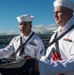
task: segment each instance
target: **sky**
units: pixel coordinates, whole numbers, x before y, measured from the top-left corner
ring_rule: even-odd
[[[37,32],[41,32],[44,33],[44,30],[46,32],[50,31],[48,32],[52,31],[57,28],[57,24],[56,26],[53,16],[53,7],[54,9],[53,4],[54,0],[0,0],[0,34],[15,34],[19,33],[18,22],[16,18],[16,17],[21,15],[28,14],[34,16],[34,18],[32,22],[33,29],[32,27],[32,29]],[[74,3],[74,0],[70,0],[73,1]]]

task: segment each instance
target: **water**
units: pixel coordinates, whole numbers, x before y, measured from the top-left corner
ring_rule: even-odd
[[[0,48],[4,48],[5,46],[6,45],[0,44]]]
[[[0,44],[0,48],[3,48],[7,46],[9,44],[4,43],[6,44]]]

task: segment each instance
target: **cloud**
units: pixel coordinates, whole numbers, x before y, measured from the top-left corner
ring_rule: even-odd
[[[0,35],[16,35],[20,33],[21,32],[14,30],[10,30],[12,31],[0,31]]]
[[[52,33],[56,28],[57,30],[58,25],[54,24],[51,24],[47,26],[43,25],[36,25],[32,27],[32,30],[37,33],[44,34],[48,34]],[[0,31],[0,35],[13,35],[20,34],[20,32],[15,30],[10,30],[12,31]]]
[[[51,24],[47,26],[41,25],[32,26],[34,27],[31,29],[37,33],[44,34],[49,34],[53,32],[53,31],[57,29],[58,25],[54,24]]]

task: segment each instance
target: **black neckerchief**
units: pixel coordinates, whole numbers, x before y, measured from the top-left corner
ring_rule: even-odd
[[[19,46],[15,53],[15,56],[19,50],[20,51],[23,47],[30,39],[35,33],[33,32],[30,36],[23,44]],[[20,40],[22,41],[21,37]],[[22,50],[22,52],[23,52],[23,51]]]

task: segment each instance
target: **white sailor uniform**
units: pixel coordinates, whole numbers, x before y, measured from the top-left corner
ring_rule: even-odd
[[[62,60],[61,61],[57,60],[58,61],[53,61],[51,60],[52,48],[55,48],[55,44],[54,44],[49,47],[48,48],[45,56],[42,56],[39,62],[39,65],[40,75],[54,75],[63,73],[65,75],[74,75],[74,29],[73,29],[70,31],[63,37],[58,41],[59,43],[59,49],[61,56]],[[59,33],[60,29],[59,31],[60,28],[57,29],[59,30],[57,30],[59,34],[58,35],[58,36],[62,34],[61,33],[65,32],[70,26],[74,25],[74,17],[72,17],[66,24],[64,27],[64,30],[63,28],[62,32]],[[50,41],[52,41],[54,38],[55,33],[54,35],[53,33],[53,36],[52,36]]]
[[[42,54],[43,56],[45,52],[44,47],[44,45],[42,41],[38,35],[36,34],[35,33],[32,37],[27,43],[24,47],[24,51],[23,55],[19,56],[19,50],[18,53],[16,55],[16,59],[21,59],[27,55],[30,55],[32,57],[39,58],[37,59],[41,58]],[[9,45],[2,49],[0,49],[0,58],[7,58],[11,56],[14,52],[16,52],[17,49],[20,45],[20,36],[23,38],[22,41],[24,44],[25,40],[24,36],[20,35],[19,36],[15,36],[12,40]],[[32,31],[27,38],[33,33]],[[27,39],[26,38],[26,40],[27,40]]]

